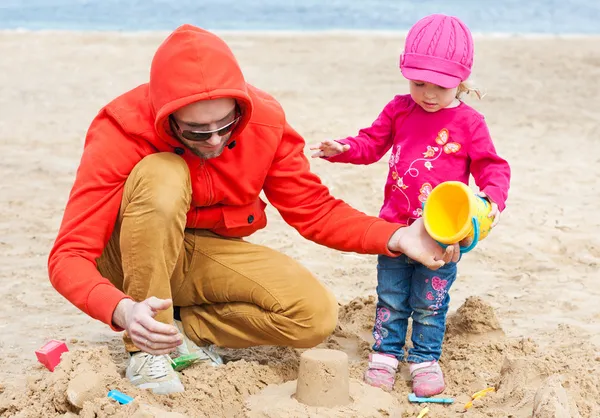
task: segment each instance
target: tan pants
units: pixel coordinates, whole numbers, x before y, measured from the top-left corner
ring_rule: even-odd
[[[205,230],[185,229],[186,217],[191,201],[190,173],[182,157],[169,153],[159,153],[145,157],[134,169],[126,182],[119,216],[113,235],[98,262],[98,270],[116,286],[138,302],[152,296],[164,299],[172,298],[174,305],[179,307],[186,335],[198,345],[215,344],[220,347],[241,348],[258,345],[278,345],[304,348],[316,346],[332,332],[337,322],[337,303],[332,294],[306,269],[292,259],[274,250],[238,239],[223,238]],[[156,320],[166,323],[173,323],[173,309],[158,313]],[[139,351],[125,333],[124,339],[127,351]]]

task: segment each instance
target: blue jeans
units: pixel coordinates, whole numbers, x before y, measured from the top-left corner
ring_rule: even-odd
[[[446,316],[450,299],[448,292],[456,277],[457,270],[456,263],[449,263],[435,271],[403,255],[396,258],[379,255],[378,260],[378,284],[377,288],[378,298],[375,325],[373,331],[375,342],[373,349],[378,352],[394,355],[400,361],[404,360],[404,348],[407,332],[408,318],[413,315],[412,336],[413,347],[409,350],[407,361],[417,363],[440,359],[446,326]]]

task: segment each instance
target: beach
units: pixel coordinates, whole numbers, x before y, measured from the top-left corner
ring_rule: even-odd
[[[468,96],[467,102],[485,115],[498,152],[512,164],[512,182],[507,208],[497,228],[459,263],[459,276],[450,293],[452,315],[468,300],[463,317],[476,314],[475,303],[499,324],[478,330],[450,329],[441,362],[449,383],[446,393],[458,401],[450,407],[432,406],[432,417],[456,416],[472,393],[491,385],[499,388],[467,413],[473,417],[528,417],[533,413],[536,392],[552,376],[558,376],[567,395],[569,416],[600,417],[600,287],[596,285],[600,260],[600,219],[595,211],[599,204],[600,151],[598,98],[600,94],[600,37],[508,36],[497,37],[476,35],[473,80],[487,93],[482,101]],[[0,178],[0,335],[0,416],[52,417],[75,412],[83,416],[132,416],[138,403],[119,409],[103,397],[89,402],[80,410],[74,410],[65,399],[65,387],[76,374],[89,370],[107,374],[106,381],[149,404],[192,417],[215,416],[256,416],[246,401],[270,384],[277,385],[296,379],[299,350],[269,347],[225,352],[229,365],[213,370],[199,364],[184,372],[182,380],[188,391],[163,398],[133,388],[123,377],[127,359],[118,333],[80,313],[53,289],[48,279],[46,263],[79,162],[86,130],[98,110],[113,98],[148,80],[151,58],[166,32],[125,33],[0,31],[0,91]],[[397,66],[404,38],[396,34],[308,33],[267,34],[222,33],[237,57],[248,82],[272,94],[284,107],[289,122],[306,140],[307,146],[323,139],[355,135],[360,127],[369,126],[394,95],[409,92]],[[359,380],[366,364],[374,306],[377,257],[337,252],[305,240],[269,206],[267,227],[248,240],[277,249],[300,261],[334,292],[340,304],[340,326],[323,346],[342,349],[350,355],[352,377]],[[368,214],[378,215],[388,166],[386,157],[371,166],[352,166],[311,159],[311,166],[334,195]],[[37,362],[34,352],[50,339],[64,340],[71,351],[62,368],[51,374]],[[416,416],[421,407],[406,402],[410,384],[400,377],[393,393],[403,416]],[[347,412],[321,411],[310,416],[350,416]]]

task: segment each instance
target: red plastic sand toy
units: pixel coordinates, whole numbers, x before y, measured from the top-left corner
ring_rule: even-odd
[[[37,357],[40,362],[46,366],[49,370],[53,372],[55,368],[60,362],[62,353],[69,351],[65,343],[65,342],[57,340],[50,340],[41,348],[35,352]]]

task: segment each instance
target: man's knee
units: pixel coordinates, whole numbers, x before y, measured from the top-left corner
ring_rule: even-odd
[[[171,217],[183,210],[187,212],[191,202],[191,183],[189,169],[185,161],[178,155],[171,153],[156,153],[145,157],[134,167],[126,183],[125,192],[129,202],[135,202],[150,206],[155,214],[167,217]]]
[[[296,348],[311,348],[319,344],[332,334],[337,324],[338,318],[338,305],[334,296],[327,289],[323,288],[319,294],[306,295],[306,300],[301,302],[304,306],[303,319],[298,320],[298,326],[291,345]]]

